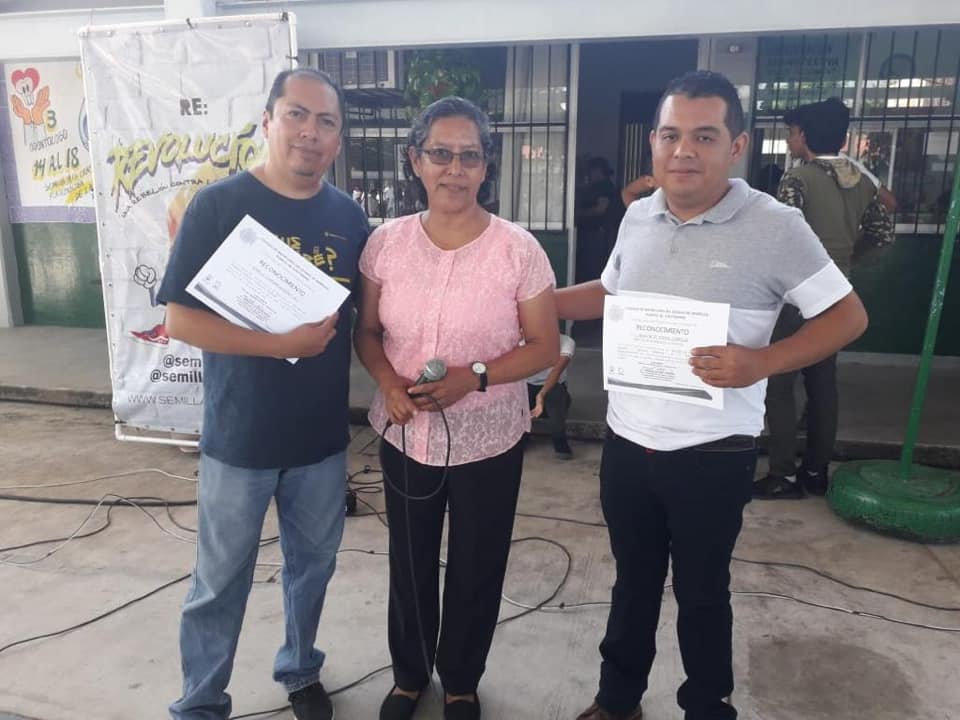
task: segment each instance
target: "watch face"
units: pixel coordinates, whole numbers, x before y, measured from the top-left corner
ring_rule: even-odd
[[[488,372],[485,364],[481,362],[474,362],[471,367],[472,371],[476,374],[482,374]]]

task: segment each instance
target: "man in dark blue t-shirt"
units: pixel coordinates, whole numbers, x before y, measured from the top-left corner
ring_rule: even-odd
[[[367,218],[352,199],[323,180],[340,149],[344,118],[342,93],[327,75],[309,69],[280,72],[270,92],[262,124],[270,155],[264,164],[215,183],[198,192],[183,219],[159,293],[159,301],[167,305],[167,334],[204,350],[204,406],[199,485],[198,555],[181,622],[183,696],[169,707],[174,720],[226,720],[232,710],[227,688],[254,570],[264,517],[271,498],[276,500],[284,562],[285,641],[276,657],[273,679],[285,685],[297,720],[330,720],[333,707],[318,677],[325,655],[314,647],[321,609],[343,531],[347,443],[351,305],[318,323],[309,323],[279,335],[241,328],[216,315],[186,292],[187,285],[245,214],[251,216],[346,287],[355,287],[359,256],[368,233]],[[294,365],[284,358],[301,358]]]

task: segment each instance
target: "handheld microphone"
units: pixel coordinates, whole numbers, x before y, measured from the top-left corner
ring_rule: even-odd
[[[425,383],[436,382],[443,379],[447,373],[447,368],[444,361],[438,358],[428,360],[425,366],[419,377],[414,381],[413,386]],[[392,421],[388,417],[383,433],[393,425]],[[432,397],[428,395],[425,397]]]
[[[419,377],[415,380],[414,385],[418,385],[426,383],[436,382],[441,380],[447,375],[447,368],[443,360],[438,358],[435,358],[428,361]]]

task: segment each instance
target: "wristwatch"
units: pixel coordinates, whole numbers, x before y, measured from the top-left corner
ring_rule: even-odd
[[[480,385],[477,391],[485,392],[487,387],[488,382],[487,369],[486,365],[482,362],[477,361],[471,364],[471,371],[479,377]]]

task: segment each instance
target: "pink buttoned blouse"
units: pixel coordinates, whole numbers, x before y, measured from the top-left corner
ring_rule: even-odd
[[[528,231],[493,215],[488,226],[474,241],[452,251],[436,247],[423,229],[420,215],[410,215],[386,223],[372,232],[360,259],[360,272],[380,287],[379,318],[384,329],[383,344],[386,357],[400,377],[418,379],[428,359],[441,358],[448,367],[469,367],[474,361],[489,362],[518,347],[522,337],[517,304],[531,299],[556,283],[545,251]],[[488,386],[487,392],[472,392],[445,410],[451,438],[450,465],[460,465],[495,456],[511,448],[530,427],[527,391],[524,380]],[[444,466],[448,439],[439,412],[420,411],[406,426],[407,456],[423,465]],[[369,413],[370,424],[382,435],[388,419],[382,394],[378,388]],[[397,448],[401,446],[399,427],[390,426],[384,438]]]

